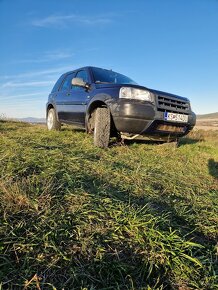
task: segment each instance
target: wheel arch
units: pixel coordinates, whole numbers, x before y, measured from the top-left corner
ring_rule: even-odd
[[[92,102],[87,109],[86,115],[85,126],[86,124],[86,131],[88,132],[92,131],[92,128],[94,124],[93,121],[94,123],[94,117],[95,119],[94,113],[96,109],[100,107],[104,107],[108,108],[107,104],[104,101],[100,100],[96,100]]]
[[[86,129],[87,132],[90,133],[93,131],[95,119],[95,110],[100,107],[104,107],[109,109],[111,117],[111,132],[112,136],[116,136],[117,132],[117,131],[114,124],[113,117],[111,111],[110,105],[109,103],[104,101],[105,100],[96,100],[92,102],[87,109],[85,125]]]
[[[49,110],[53,108],[54,110],[54,108],[53,104],[48,104],[46,110],[46,118],[48,115]]]
[[[52,109],[56,110],[55,111],[56,117],[59,122],[59,118],[57,110],[55,105],[51,103],[49,103],[48,105],[47,103],[46,114],[46,118],[47,118],[49,110]]]
[[[90,115],[96,108],[101,107],[108,107],[108,106],[104,101],[100,100],[96,100],[90,104],[87,111],[87,114]]]

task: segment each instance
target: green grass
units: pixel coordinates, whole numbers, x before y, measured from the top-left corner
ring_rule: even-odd
[[[106,150],[95,148],[91,136],[66,126],[61,132],[48,132],[44,126],[0,121],[0,289],[108,289],[135,289],[139,290],[160,289],[218,289],[217,266],[218,182],[218,132],[195,132],[182,140],[180,147],[176,149],[170,144],[160,145],[138,142],[129,142],[128,146],[115,145]]]

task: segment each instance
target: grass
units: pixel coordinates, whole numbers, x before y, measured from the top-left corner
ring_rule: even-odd
[[[98,289],[132,289],[142,290],[157,289],[218,289],[217,257],[218,191],[218,132],[195,132],[182,140],[179,148],[175,149],[170,144],[160,145],[138,142],[131,142],[126,146],[115,145],[106,150],[93,147],[92,137],[81,131],[66,127],[60,132],[48,132],[44,126],[12,122],[0,121],[0,289],[87,289],[91,290]]]

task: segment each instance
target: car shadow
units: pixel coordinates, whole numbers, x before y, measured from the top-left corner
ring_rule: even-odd
[[[210,175],[217,179],[218,179],[218,162],[217,162],[213,159],[209,159],[208,162],[208,167]]]
[[[196,221],[190,217],[196,215],[196,209],[185,196],[179,196],[175,205],[175,194],[165,194],[160,190],[159,194],[152,196],[145,190],[144,194],[138,196],[130,190],[126,190],[122,185],[114,184],[113,181],[98,175],[93,172],[82,174],[77,182],[81,184],[81,188],[90,198],[90,204],[93,209],[97,210],[99,204],[103,200],[110,201],[108,206],[114,206],[120,203],[127,209],[131,207],[140,212],[146,209],[146,212],[150,214],[151,218],[159,220],[162,222],[156,224],[156,230],[164,236],[170,230],[177,233],[183,240],[183,241],[188,243],[190,240],[204,246],[214,247],[216,244],[216,238],[212,236],[207,236],[200,228],[196,229]],[[153,282],[157,277],[161,277],[158,285],[164,284],[164,289],[175,289],[170,282],[169,276],[170,271],[166,272],[161,266],[156,273],[155,267],[152,268],[151,275],[146,278],[142,275],[143,271],[136,272],[135,269],[140,269],[145,262],[143,256],[137,253],[136,249],[128,247],[128,243],[124,244],[120,249],[118,244],[116,247],[116,253],[111,252],[111,251],[115,246],[112,241],[109,246],[107,252],[102,261],[104,264],[91,261],[92,265],[96,267],[102,267],[101,272],[105,274],[108,269],[116,267],[120,271],[121,275],[126,277],[130,274],[134,282],[135,281],[140,281],[138,287],[145,287],[146,282],[155,287]],[[185,204],[187,205],[186,211],[190,213],[188,218],[183,212],[183,214],[178,211],[177,203]],[[108,231],[101,234],[101,240],[107,240]],[[120,167],[125,167],[125,164],[115,162],[114,166],[115,168]],[[145,271],[152,267],[149,261],[148,261],[144,270]],[[200,255],[207,255],[202,248]],[[98,284],[99,288],[103,288],[103,284]],[[114,275],[113,270],[110,275]],[[122,253],[121,255],[115,254],[117,253]],[[85,272],[89,272],[86,268]]]
[[[164,145],[168,144],[175,145],[175,142],[163,141],[148,140],[138,139],[135,139],[131,140],[124,140],[124,142],[116,142],[118,141],[111,142],[111,146],[109,147],[113,147],[115,145],[124,145],[131,146],[135,144],[139,144],[154,145]],[[177,147],[178,147],[186,145],[191,145],[204,141],[200,138],[198,139],[192,138],[188,138],[187,137],[179,139]]]
[[[125,186],[114,184],[113,181],[103,177],[100,177],[93,172],[85,173],[77,180],[77,183],[81,184],[81,189],[91,196],[102,198],[110,198],[115,203],[119,201],[127,205],[131,205],[139,209],[144,208],[146,205],[152,215],[160,217],[163,215],[168,215],[168,221],[166,225],[166,229],[170,225],[172,229],[177,231],[180,235],[188,240],[190,239],[198,243],[205,244],[215,245],[217,241],[213,235],[208,236],[204,232],[199,229],[201,228],[196,229],[196,221],[191,218],[189,218],[196,215],[196,209],[195,205],[190,204],[190,200],[185,196],[177,196],[175,201],[175,196],[174,192],[170,193],[166,193],[162,192],[162,188],[155,184],[153,186],[153,192],[156,192],[154,196],[145,190],[145,192],[139,196],[128,190],[125,190]],[[209,162],[209,167],[213,176],[218,178],[218,163],[211,159]],[[125,162],[120,162],[116,161],[114,164],[114,170],[121,169],[132,170],[131,166],[126,164]],[[184,214],[184,210],[178,210],[178,204],[181,204],[181,207],[186,204],[185,208],[189,213],[189,217]],[[59,174],[60,172],[57,170],[55,178],[58,180],[62,178]],[[98,158],[93,158],[93,161],[100,159]]]
[[[195,144],[204,141],[200,138],[195,139],[197,138],[184,137],[186,138],[181,138],[179,142],[179,146],[189,145],[193,145]]]
[[[115,137],[114,139],[110,141],[109,147],[120,146],[132,146],[140,144],[149,145],[160,145],[164,144],[164,142],[162,141],[147,140],[139,139],[134,139],[130,140],[126,139],[121,141],[116,139]],[[165,142],[165,144],[166,143],[168,142]]]
[[[84,190],[92,195],[99,195],[99,192],[102,192],[101,187],[103,186],[107,188],[106,197],[110,197],[114,201],[118,200],[127,204],[141,209],[147,206],[151,214],[155,216],[161,216],[167,214],[169,220],[165,226],[168,227],[169,223],[173,230],[175,230],[180,233],[180,235],[187,238],[187,240],[190,239],[198,243],[207,244],[216,244],[216,239],[213,237],[209,237],[199,230],[197,232],[195,222],[187,219],[179,214],[174,205],[175,203],[175,199],[174,195],[164,194],[160,192],[160,196],[156,196],[152,197],[145,193],[144,195],[140,197],[133,194],[128,191],[123,190],[123,187],[115,186],[111,184],[106,180],[97,178],[90,175],[84,176],[85,180],[82,184],[84,185]],[[176,198],[178,202],[188,203],[187,197],[180,197]],[[186,208],[191,214],[191,212],[195,213],[195,209],[190,205]],[[120,163],[119,166],[123,166]],[[117,164],[114,165],[117,166]]]
[[[158,145],[163,144],[163,141],[159,141],[147,140],[133,139],[135,140],[125,140],[125,143],[123,143],[127,145],[140,144],[154,145]]]

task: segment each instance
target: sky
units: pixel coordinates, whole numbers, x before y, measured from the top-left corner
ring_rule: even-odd
[[[218,0],[91,0],[0,0],[0,116],[11,118],[36,117],[45,117],[45,107],[48,95],[60,75],[65,72],[85,66],[91,65],[114,70],[130,77],[138,83],[147,87],[172,93],[189,98],[191,102],[193,111],[199,114],[218,112]]]

